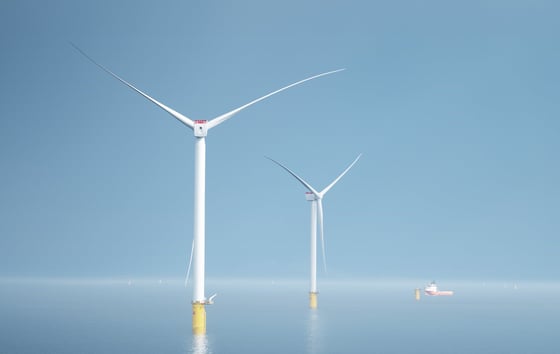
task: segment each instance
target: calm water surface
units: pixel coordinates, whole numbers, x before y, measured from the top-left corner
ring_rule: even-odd
[[[307,285],[306,281],[213,280],[207,281],[207,288],[220,292],[214,305],[207,307],[207,336],[195,336],[191,334],[190,288],[186,290],[179,280],[34,280],[0,279],[0,353],[248,353],[560,353],[560,285],[553,283],[440,283],[440,287],[455,290],[454,297],[422,297],[420,301],[414,301],[414,288],[423,286],[424,281],[391,281],[375,280],[349,281],[324,281],[320,284],[319,307],[316,311],[307,309]]]

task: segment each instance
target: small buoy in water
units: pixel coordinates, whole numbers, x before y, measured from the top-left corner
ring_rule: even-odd
[[[420,288],[416,288],[415,291],[415,300],[418,301],[420,300],[420,296],[421,292],[420,293]]]

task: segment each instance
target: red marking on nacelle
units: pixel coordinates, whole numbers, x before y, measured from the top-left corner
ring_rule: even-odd
[[[313,194],[313,192],[308,192],[310,191],[306,192],[304,193],[306,194]]]
[[[206,124],[207,122],[207,120],[194,120],[194,123],[197,124]]]

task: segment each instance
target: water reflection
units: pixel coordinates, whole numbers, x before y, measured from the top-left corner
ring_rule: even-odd
[[[198,354],[212,354],[209,343],[208,338],[205,334],[193,334],[192,337],[192,341],[191,350],[187,353]]]
[[[309,314],[307,326],[307,354],[314,354],[322,352],[321,348],[321,344],[323,341],[321,328],[322,328],[319,316],[319,310],[313,309],[309,310]]]

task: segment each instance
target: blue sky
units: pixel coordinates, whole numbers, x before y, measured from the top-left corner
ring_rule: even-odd
[[[192,238],[193,132],[88,62],[68,44],[74,42],[105,66],[162,102],[193,119],[210,119],[287,84],[320,72],[347,67],[346,71],[306,83],[257,104],[210,132],[207,141],[207,277],[308,277],[309,207],[300,184],[263,156],[272,156],[321,190],[361,152],[362,159],[324,198],[328,277],[395,277],[499,279],[559,279],[558,237],[560,229],[559,207],[560,93],[558,2],[551,1],[235,1],[66,1],[10,0],[0,3],[0,162],[2,169],[0,188],[0,276],[183,276]]]

